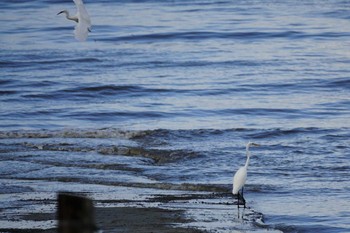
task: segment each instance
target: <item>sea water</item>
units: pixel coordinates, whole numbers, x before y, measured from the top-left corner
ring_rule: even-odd
[[[264,215],[264,225],[254,224],[247,229],[254,231],[266,229],[288,232],[349,232],[350,212],[350,131],[350,31],[350,3],[346,1],[259,1],[208,1],[204,0],[176,1],[145,0],[135,1],[84,1],[93,25],[87,41],[82,43],[76,41],[73,34],[74,22],[56,14],[65,8],[75,13],[73,1],[37,1],[1,1],[0,6],[0,181],[1,222],[12,228],[21,228],[12,221],[20,220],[19,213],[53,210],[52,204],[45,207],[41,201],[55,198],[55,192],[63,190],[91,193],[96,199],[116,198],[115,190],[121,199],[142,200],[147,195],[155,195],[170,192],[213,192],[230,193],[232,177],[235,171],[245,163],[245,144],[249,141],[260,143],[260,147],[251,149],[252,156],[245,191],[246,199],[249,207]],[[230,223],[231,219],[216,219],[207,224],[193,224],[201,229],[225,232],[245,232],[248,226]]]

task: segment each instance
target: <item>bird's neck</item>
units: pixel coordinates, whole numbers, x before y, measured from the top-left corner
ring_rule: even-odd
[[[71,16],[68,11],[64,11],[65,14],[67,19],[72,20],[78,23],[78,18],[75,16]]]
[[[245,164],[245,168],[249,168],[248,167],[250,160],[250,152],[247,150],[246,154],[247,152],[247,159]]]

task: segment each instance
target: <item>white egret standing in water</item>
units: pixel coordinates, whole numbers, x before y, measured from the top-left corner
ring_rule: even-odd
[[[245,166],[239,168],[235,174],[233,178],[233,187],[232,191],[233,195],[237,195],[237,200],[238,198],[237,205],[239,208],[240,200],[242,200],[245,209],[246,205],[245,206],[246,202],[243,196],[243,188],[245,184],[247,176],[247,169],[249,164],[250,158],[250,152],[249,150],[250,146],[260,146],[260,145],[255,143],[249,142],[246,146],[246,153],[247,159],[245,165]],[[242,190],[240,195],[239,191]]]
[[[58,13],[57,15],[62,14],[60,13],[65,13],[67,19],[75,21],[77,24],[75,27],[74,34],[76,39],[80,41],[85,41],[87,37],[89,32],[91,32],[91,21],[87,11],[84,5],[82,0],[73,0],[77,8],[77,14],[73,16],[69,14],[68,10],[64,10]]]

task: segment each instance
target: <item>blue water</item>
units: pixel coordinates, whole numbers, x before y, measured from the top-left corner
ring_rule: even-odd
[[[0,3],[0,169],[1,179],[0,200],[3,206],[0,213],[0,220],[16,220],[18,211],[29,212],[36,208],[31,201],[39,196],[52,199],[51,194],[64,188],[92,193],[97,199],[112,187],[127,187],[150,188],[155,195],[166,188],[185,191],[209,191],[230,192],[230,184],[234,171],[245,162],[244,145],[250,140],[259,143],[261,147],[253,149],[246,189],[248,206],[264,215],[265,225],[250,225],[251,230],[267,229],[288,232],[350,232],[350,174],[350,76],[350,34],[349,27],[350,3],[346,1],[230,1],[145,1],[84,1],[92,19],[92,31],[85,43],[76,42],[73,33],[74,23],[56,13],[64,9],[75,11],[73,1],[32,1],[4,1]],[[209,226],[197,224],[200,229],[227,232],[234,230],[245,232],[246,226],[239,227],[229,219],[218,219]],[[27,194],[30,204],[21,206]],[[134,148],[140,149],[138,153],[125,153]]]

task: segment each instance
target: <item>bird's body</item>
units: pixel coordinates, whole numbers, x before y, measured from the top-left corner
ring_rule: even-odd
[[[235,174],[233,178],[233,186],[232,193],[235,195],[239,194],[238,193],[243,187],[246,181],[247,175],[247,168],[245,167],[240,167]]]
[[[80,41],[85,41],[87,37],[89,32],[91,32],[91,22],[90,17],[84,5],[82,0],[73,0],[77,8],[77,14],[73,16],[71,16],[67,10],[63,10],[57,14],[65,13],[67,19],[71,20],[76,22],[77,24],[75,27],[74,34],[76,39]]]
[[[237,204],[239,208],[240,199],[243,203],[244,207],[245,207],[245,200],[243,196],[243,188],[245,184],[247,177],[247,171],[250,160],[250,152],[249,150],[250,146],[258,146],[260,145],[250,142],[249,142],[246,147],[246,151],[247,159],[245,165],[245,166],[239,168],[235,174],[233,178],[233,184],[232,193],[233,195],[237,195],[238,200]],[[241,194],[240,195],[239,191],[242,190]]]

